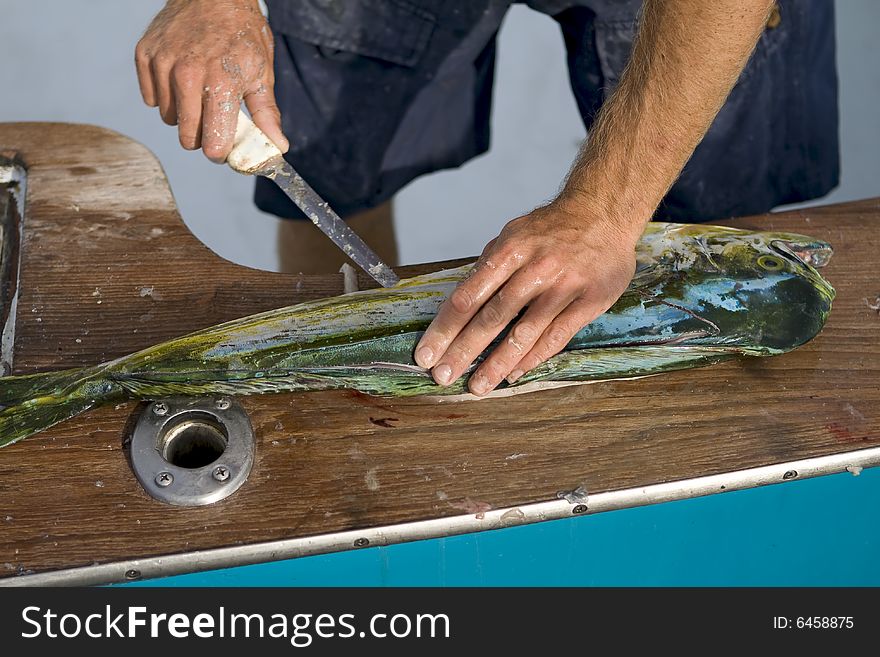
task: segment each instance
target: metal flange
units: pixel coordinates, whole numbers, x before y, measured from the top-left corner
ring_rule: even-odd
[[[148,494],[160,501],[179,506],[197,506],[210,504],[230,496],[245,482],[253,465],[255,444],[253,429],[243,408],[230,398],[197,398],[187,397],[158,400],[148,406],[136,423],[131,439],[131,463],[135,475]]]

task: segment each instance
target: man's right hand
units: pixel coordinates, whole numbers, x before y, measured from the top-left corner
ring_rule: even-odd
[[[287,150],[288,142],[282,133],[280,115],[274,96],[273,36],[256,0],[169,0],[157,15],[136,47],[136,66],[143,99],[149,106],[158,107],[164,123],[179,126],[180,145],[189,150],[202,149],[208,158],[219,163],[224,162],[232,147],[240,103],[245,103],[256,125],[283,151]]]

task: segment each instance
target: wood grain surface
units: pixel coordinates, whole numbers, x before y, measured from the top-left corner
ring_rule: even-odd
[[[346,391],[241,398],[257,433],[257,461],[248,481],[233,497],[207,508],[169,508],[146,495],[132,475],[123,448],[125,428],[141,409],[135,403],[99,409],[0,451],[0,576],[5,576],[386,525],[556,499],[557,492],[583,486],[593,494],[880,446],[880,315],[869,307],[880,294],[877,264],[880,199],[735,220],[731,225],[802,232],[831,241],[836,254],[824,273],[839,291],[829,322],[819,337],[795,352],[775,358],[753,359],[633,381],[609,382],[478,402],[438,403],[415,399],[387,400]],[[23,373],[96,363],[220,321],[342,291],[341,276],[296,276],[253,270],[224,261],[198,242],[181,222],[160,165],[145,148],[117,134],[94,127],[59,124],[0,124],[0,150],[17,151],[29,169],[21,254],[20,294],[14,348],[14,371]],[[400,268],[403,276],[440,267],[435,264]]]

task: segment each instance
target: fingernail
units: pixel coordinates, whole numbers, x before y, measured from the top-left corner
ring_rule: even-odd
[[[434,368],[433,372],[435,380],[441,385],[447,385],[451,382],[452,376],[452,370],[450,366],[446,364],[441,364]]]
[[[473,376],[470,381],[470,386],[471,392],[477,395],[482,395],[489,391],[489,382],[486,376],[478,373]]]
[[[515,370],[509,374],[506,378],[508,383],[512,384],[525,373],[521,370]]]
[[[434,355],[433,351],[430,347],[424,346],[417,349],[415,356],[415,360],[421,367],[430,368],[433,364]]]

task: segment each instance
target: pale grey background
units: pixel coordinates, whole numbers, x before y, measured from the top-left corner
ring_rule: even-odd
[[[140,99],[133,64],[133,49],[140,35],[163,2],[159,0],[0,0],[0,121],[47,120],[91,123],[113,128],[147,145],[163,163],[184,219],[198,237],[223,257],[254,267],[276,269],[275,219],[256,210],[251,204],[252,182],[179,147],[175,132],[161,122],[155,110],[145,107]],[[519,5],[510,12],[501,32],[494,104],[492,152],[460,169],[424,177],[406,188],[397,199],[397,222],[402,259],[406,264],[475,254],[511,219],[554,195],[585,133],[568,86],[562,39],[554,21]],[[821,203],[880,195],[880,131],[876,125],[880,100],[880,48],[876,34],[880,21],[880,3],[876,0],[837,0],[843,178],[841,186]]]

